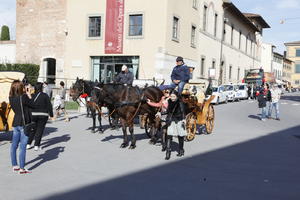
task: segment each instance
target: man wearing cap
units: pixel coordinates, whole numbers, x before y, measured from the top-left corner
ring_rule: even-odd
[[[179,56],[179,57],[176,58],[176,65],[173,69],[171,76],[172,84],[169,86],[172,88],[176,88],[174,87],[178,86],[178,93],[181,94],[183,90],[185,84],[189,81],[190,77],[190,72],[189,68],[185,65],[184,66],[183,58]]]
[[[126,65],[123,65],[122,67],[122,71],[116,76],[115,81],[117,83],[129,85],[132,85],[134,77],[132,72],[129,71]]]

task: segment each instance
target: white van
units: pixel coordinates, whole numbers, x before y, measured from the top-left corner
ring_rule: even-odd
[[[238,87],[238,89],[236,93],[236,97],[239,99],[248,99],[248,88],[246,84],[239,84]]]

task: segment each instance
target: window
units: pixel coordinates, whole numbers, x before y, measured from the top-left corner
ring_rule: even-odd
[[[88,37],[101,37],[101,17],[99,16],[92,16],[90,17],[89,18],[89,28]]]
[[[296,57],[300,57],[300,49],[296,49]]]
[[[195,43],[196,37],[196,27],[194,26],[192,26],[191,33],[191,46],[194,47],[196,46],[196,41]]]
[[[251,39],[250,43],[251,47],[250,45],[250,55],[254,54],[253,53],[252,49],[253,51],[253,41]]]
[[[215,14],[214,27],[214,35],[216,38],[217,34],[217,28],[218,18],[218,14]]]
[[[173,30],[172,35],[173,39],[178,40],[179,39],[178,34],[179,22],[179,18],[175,17],[173,17]]]
[[[197,9],[198,7],[198,0],[193,0],[193,8]]]
[[[230,66],[229,69],[229,80],[231,80],[232,76],[232,66]]]
[[[300,73],[300,64],[296,64],[295,67],[295,73]]]
[[[143,34],[143,15],[141,14],[135,14],[133,15],[129,15],[129,36],[142,36]]]
[[[238,68],[237,77],[238,82],[240,78],[240,68]]]
[[[231,29],[231,45],[233,45],[234,35],[234,26],[232,24]]]
[[[206,28],[207,24],[207,6],[204,6],[203,17],[203,31],[207,31],[206,30],[207,26]]]
[[[245,51],[247,54],[248,50],[248,37],[247,35],[246,40]]]
[[[242,32],[240,30],[239,35],[239,49],[241,49],[241,40]]]
[[[205,58],[201,58],[201,70],[200,75],[203,76],[204,76],[205,66]]]

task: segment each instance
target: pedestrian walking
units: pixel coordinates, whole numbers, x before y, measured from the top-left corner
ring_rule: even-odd
[[[55,115],[53,120],[56,120],[59,114],[60,109],[64,114],[65,120],[67,123],[69,120],[68,115],[65,109],[65,102],[66,90],[64,86],[65,86],[65,84],[62,80],[60,83],[60,87],[59,94],[55,96],[54,102],[54,106],[55,110],[56,110]]]
[[[258,102],[258,106],[261,110],[261,120],[264,121],[265,121],[266,117],[266,108],[267,96],[266,92],[264,88],[260,88],[257,98]]]
[[[178,137],[179,147],[177,156],[182,157],[180,156],[184,156],[184,138],[187,134],[186,130],[185,129],[185,109],[186,111],[185,104],[181,101],[180,101],[178,92],[174,90],[170,93],[170,98],[168,102],[168,106],[167,113],[168,113],[167,118],[168,129],[167,132],[166,153],[166,154],[165,160],[169,160],[171,156],[171,144],[173,136],[177,136]]]
[[[266,103],[266,107],[267,109],[266,114],[269,119],[268,115],[269,116],[270,107],[271,105],[272,97],[269,84],[266,84],[266,88],[264,92],[266,93],[266,101],[267,99]]]
[[[281,97],[281,91],[278,87],[278,85],[274,84],[271,89],[270,91],[271,95],[271,100],[268,113],[268,118],[271,118],[272,116],[272,112],[274,107],[275,113],[275,118],[276,120],[280,120],[279,115],[279,101]]]
[[[53,112],[52,105],[50,101],[49,96],[45,93],[43,91],[43,83],[37,83],[35,86],[35,93],[33,97],[32,96],[34,107],[36,108],[32,109],[32,121],[36,123],[36,127],[34,132],[29,135],[29,139],[27,145],[27,149],[29,149],[33,146],[31,146],[33,139],[35,140],[34,145],[34,150],[36,151],[41,149],[40,145],[44,130],[49,117],[53,118]]]
[[[19,174],[26,174],[31,172],[25,168],[26,152],[26,147],[28,140],[28,133],[26,133],[24,128],[25,124],[29,124],[31,121],[31,117],[30,108],[34,107],[33,103],[31,99],[31,92],[29,88],[25,88],[22,82],[18,80],[14,80],[12,84],[10,90],[9,96],[9,100],[11,107],[15,114],[13,120],[13,125],[12,123],[13,129],[12,142],[10,152],[12,167],[14,172],[19,172]],[[17,160],[17,154],[16,152],[19,145],[19,166]]]

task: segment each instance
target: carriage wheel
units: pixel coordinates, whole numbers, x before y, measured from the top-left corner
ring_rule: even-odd
[[[207,134],[211,134],[213,130],[214,126],[214,120],[215,116],[214,109],[212,105],[209,105],[208,111],[207,112],[205,126],[206,126],[206,130]]]
[[[196,132],[197,128],[197,123],[196,125],[197,120],[196,115],[195,117],[194,113],[189,113],[186,117],[186,129],[187,133],[186,140],[188,141],[192,141],[195,137]]]

